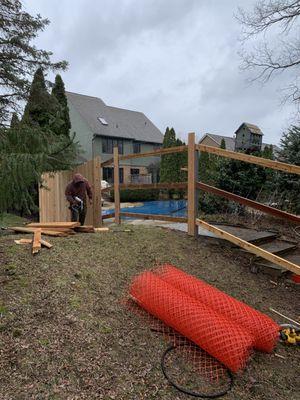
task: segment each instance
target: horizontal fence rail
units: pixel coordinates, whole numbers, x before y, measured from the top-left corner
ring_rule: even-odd
[[[145,214],[126,212],[121,212],[120,215],[124,217],[128,217],[140,219],[160,220],[164,221],[173,222],[180,222],[185,223],[187,222],[187,218],[185,217],[177,217],[159,214]]]
[[[119,161],[132,159],[149,157],[158,156],[175,153],[187,151],[188,146],[184,145],[180,146],[176,146],[167,148],[158,149],[150,152],[131,154],[125,155],[119,155]],[[110,159],[104,162],[102,162],[101,167],[113,164],[114,160],[113,158]]]
[[[211,225],[204,221],[196,218],[196,224],[209,231],[217,236],[230,242],[254,254],[259,257],[261,257],[284,268],[288,270],[297,274],[300,274],[300,266],[267,251],[246,241],[235,236],[221,229]]]
[[[124,190],[128,189],[133,190],[137,190],[158,189],[187,189],[187,182],[181,182],[169,183],[165,182],[167,183],[144,184],[119,184],[120,190]]]
[[[229,199],[238,203],[252,208],[279,218],[286,219],[300,224],[300,216],[294,215],[267,205],[251,200],[221,189],[199,182],[197,182],[197,188],[206,192],[214,194],[221,197]]]
[[[237,152],[227,150],[211,146],[198,144],[196,147],[199,151],[205,152],[216,155],[245,162],[270,168],[281,171],[300,175],[300,166],[294,165],[272,160]]]

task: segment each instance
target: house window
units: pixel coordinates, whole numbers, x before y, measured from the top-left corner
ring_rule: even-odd
[[[114,171],[112,167],[103,167],[103,180],[107,181],[108,183],[113,184],[114,182]],[[124,172],[123,168],[119,168],[119,177],[120,183],[123,183],[124,177]]]
[[[115,139],[107,137],[102,137],[102,152],[106,154],[113,154],[113,148],[116,146],[118,146],[119,152],[121,154],[123,154],[123,139]]]
[[[138,168],[131,168],[130,170],[130,174],[133,175],[139,175],[140,171]]]
[[[142,152],[141,151],[141,144],[138,142],[133,142],[133,152],[134,154]]]
[[[111,184],[112,182],[113,184],[113,168],[111,167],[103,167],[103,180],[104,180]]]
[[[98,117],[98,119],[101,123],[103,125],[107,126],[108,124],[106,120],[104,120],[106,119],[102,117]]]

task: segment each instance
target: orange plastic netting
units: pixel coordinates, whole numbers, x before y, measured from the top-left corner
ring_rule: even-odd
[[[147,271],[134,278],[130,288],[130,295],[138,304],[152,315],[161,320],[166,324],[196,344],[212,356],[228,367],[231,371],[236,372],[244,368],[249,356],[254,343],[254,338],[252,334],[235,322],[215,311],[210,307],[166,282],[154,273]],[[164,269],[160,269],[156,272],[161,274]]]
[[[254,338],[254,347],[259,350],[267,352],[272,351],[278,339],[278,335],[280,328],[278,324],[266,315],[252,308],[243,302],[239,301],[214,287],[196,278],[169,264],[165,264],[154,271],[162,280],[192,297],[197,300],[202,302],[218,313],[231,320],[235,325],[244,327],[246,331],[252,334]]]

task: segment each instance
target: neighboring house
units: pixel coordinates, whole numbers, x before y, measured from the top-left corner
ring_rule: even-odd
[[[223,138],[225,142],[225,146],[226,150],[236,151],[243,150],[255,149],[263,151],[266,146],[271,146],[271,144],[262,143],[262,138],[263,134],[259,127],[255,125],[247,123],[242,123],[235,133],[235,136],[230,137],[230,136],[219,135],[207,133],[200,139],[199,144],[207,145],[220,148],[222,140]],[[280,150],[278,146],[272,145],[275,157],[279,150]]]
[[[263,134],[259,127],[253,124],[246,123],[242,123],[235,133],[235,151],[244,150],[262,150],[262,138]]]
[[[214,134],[207,133],[200,139],[199,144],[208,145],[214,147],[220,147],[221,145],[222,139],[224,139],[226,149],[234,151],[235,149],[235,138],[233,137],[226,136]]]
[[[159,129],[142,113],[114,107],[108,106],[99,98],[68,92],[66,92],[70,114],[71,126],[71,131],[76,132],[75,141],[79,142],[83,151],[80,159],[89,160],[98,155],[100,156],[102,162],[112,158],[113,154],[113,147],[118,146],[120,154],[127,154],[147,152],[159,148],[162,144],[163,140],[163,136]],[[147,167],[159,161],[159,157],[151,157],[128,160],[124,160],[120,168],[120,181],[126,183],[135,182],[139,181],[136,176],[149,178]],[[104,167],[103,172],[102,179],[113,183],[113,167]]]

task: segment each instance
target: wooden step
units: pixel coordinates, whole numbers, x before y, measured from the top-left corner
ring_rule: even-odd
[[[287,273],[287,270],[277,265],[266,260],[264,260],[260,259],[255,262],[255,264],[258,268],[259,271],[266,273],[273,276],[278,277],[282,275],[283,274]],[[292,255],[287,255],[283,257],[285,259],[295,264],[300,266],[300,254],[290,254]]]
[[[253,229],[249,229],[244,227],[228,225],[224,224],[216,224],[214,223],[213,225],[220,229],[221,229],[239,238],[251,243],[255,244],[266,243],[272,240],[277,238],[277,233],[266,231],[260,231]]]
[[[259,245],[259,247],[271,253],[276,254],[285,254],[297,248],[297,243],[279,239],[275,239],[275,240]]]

